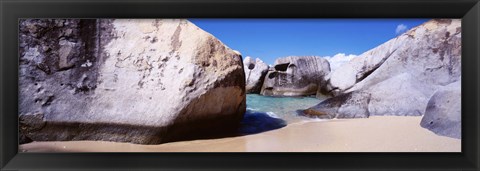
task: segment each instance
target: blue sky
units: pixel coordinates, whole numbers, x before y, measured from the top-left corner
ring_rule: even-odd
[[[427,19],[188,19],[192,22],[204,30],[212,34],[228,46],[233,49],[240,51],[244,57],[249,56],[261,59],[269,64],[273,64],[275,59],[279,57],[292,56],[304,56],[308,55],[325,56],[333,56],[339,53],[351,54],[358,55],[391,39],[413,27],[417,26],[429,20]]]

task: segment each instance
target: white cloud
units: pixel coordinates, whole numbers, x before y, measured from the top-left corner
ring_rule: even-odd
[[[351,54],[347,55],[344,53],[339,53],[333,56],[334,57],[328,56],[323,57],[328,60],[330,64],[331,71],[333,71],[338,68],[342,65],[348,62],[354,58],[358,56],[356,55]]]
[[[402,24],[401,24],[397,26],[395,32],[397,33],[395,34],[400,34],[405,32],[408,28],[406,25]]]

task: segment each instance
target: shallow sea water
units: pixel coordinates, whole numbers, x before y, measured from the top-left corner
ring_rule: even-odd
[[[237,133],[243,135],[254,134],[272,130],[281,128],[289,124],[305,121],[317,121],[320,119],[316,119],[298,115],[297,110],[307,109],[308,108],[316,105],[326,99],[318,99],[314,97],[276,97],[264,96],[256,94],[247,94],[246,101],[247,105],[247,109],[245,113],[244,118],[242,119],[240,128]]]
[[[296,111],[299,110],[306,109],[310,107],[314,106],[326,99],[318,99],[314,97],[276,97],[264,96],[256,94],[247,94],[246,100],[247,106],[247,110],[258,112],[263,112],[270,116],[275,118],[279,118],[285,120],[288,124],[306,120],[312,120],[312,118],[305,117],[303,116],[299,116]]]
[[[316,105],[326,99],[318,99],[314,97],[278,97],[264,96],[256,94],[247,94],[247,110],[241,122],[241,126],[237,133],[241,135],[255,134],[276,129],[278,129],[293,123],[305,121],[317,121],[320,119],[316,119],[298,115],[297,110],[307,109],[308,108]]]

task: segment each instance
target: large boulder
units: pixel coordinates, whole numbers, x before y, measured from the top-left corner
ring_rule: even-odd
[[[420,124],[421,126],[430,130],[437,134],[455,138],[461,138],[461,85],[460,81],[457,81],[440,89],[431,97],[429,101],[426,109],[425,114],[422,119]]]
[[[423,115],[429,99],[438,89],[446,85],[459,80],[461,75],[461,19],[440,19],[438,20],[431,20],[375,48],[364,53],[332,72],[328,77],[327,91],[337,99],[332,102],[344,104],[351,103],[344,96],[350,94],[349,96],[365,96],[366,102],[349,104],[355,105],[359,108],[369,110],[359,110],[353,116],[351,111],[343,113],[339,112],[331,114],[331,117],[337,116],[350,117],[378,115],[401,115],[416,116]],[[317,110],[322,111],[327,109],[318,110],[322,106],[316,106],[309,110]],[[322,104],[327,107],[332,105]],[[326,101],[322,103],[330,103]]]
[[[337,94],[361,89],[388,79],[393,76],[406,72],[412,75],[420,81],[440,85],[445,85],[458,80],[460,75],[461,37],[461,20],[457,19],[438,19],[432,20],[412,29],[405,33],[375,48],[368,51],[353,59],[348,63],[331,73],[329,80],[329,90]]]
[[[210,132],[233,129],[239,124],[246,109],[245,77],[240,53],[229,48],[213,36],[186,20],[157,19],[153,20],[100,19],[96,20],[73,19],[65,20],[56,19],[52,20],[41,19],[39,20],[21,20],[20,27],[19,115],[20,123],[20,132],[23,138],[35,141],[64,140],[100,140],[139,143],[144,144],[154,144],[178,140],[196,138]]]
[[[254,61],[251,57],[247,57],[243,60],[245,74],[246,82],[246,92],[249,93],[254,93],[259,94],[261,90],[265,76],[267,73],[269,68],[270,67],[257,57]]]
[[[262,95],[275,96],[293,96],[314,95],[319,88],[323,88],[326,83],[325,76],[331,71],[327,60],[321,57],[313,56],[303,56],[305,57],[290,56],[276,59],[274,67],[268,71],[263,84],[261,92]]]

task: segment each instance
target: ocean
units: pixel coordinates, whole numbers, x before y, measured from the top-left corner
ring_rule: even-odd
[[[311,118],[303,116],[299,116],[296,111],[314,106],[326,99],[320,99],[313,97],[276,97],[264,96],[256,94],[247,94],[246,101],[247,106],[247,110],[242,121],[241,126],[239,133],[244,135],[258,133],[271,130],[280,128],[293,123],[305,121],[317,121],[320,119]]]

